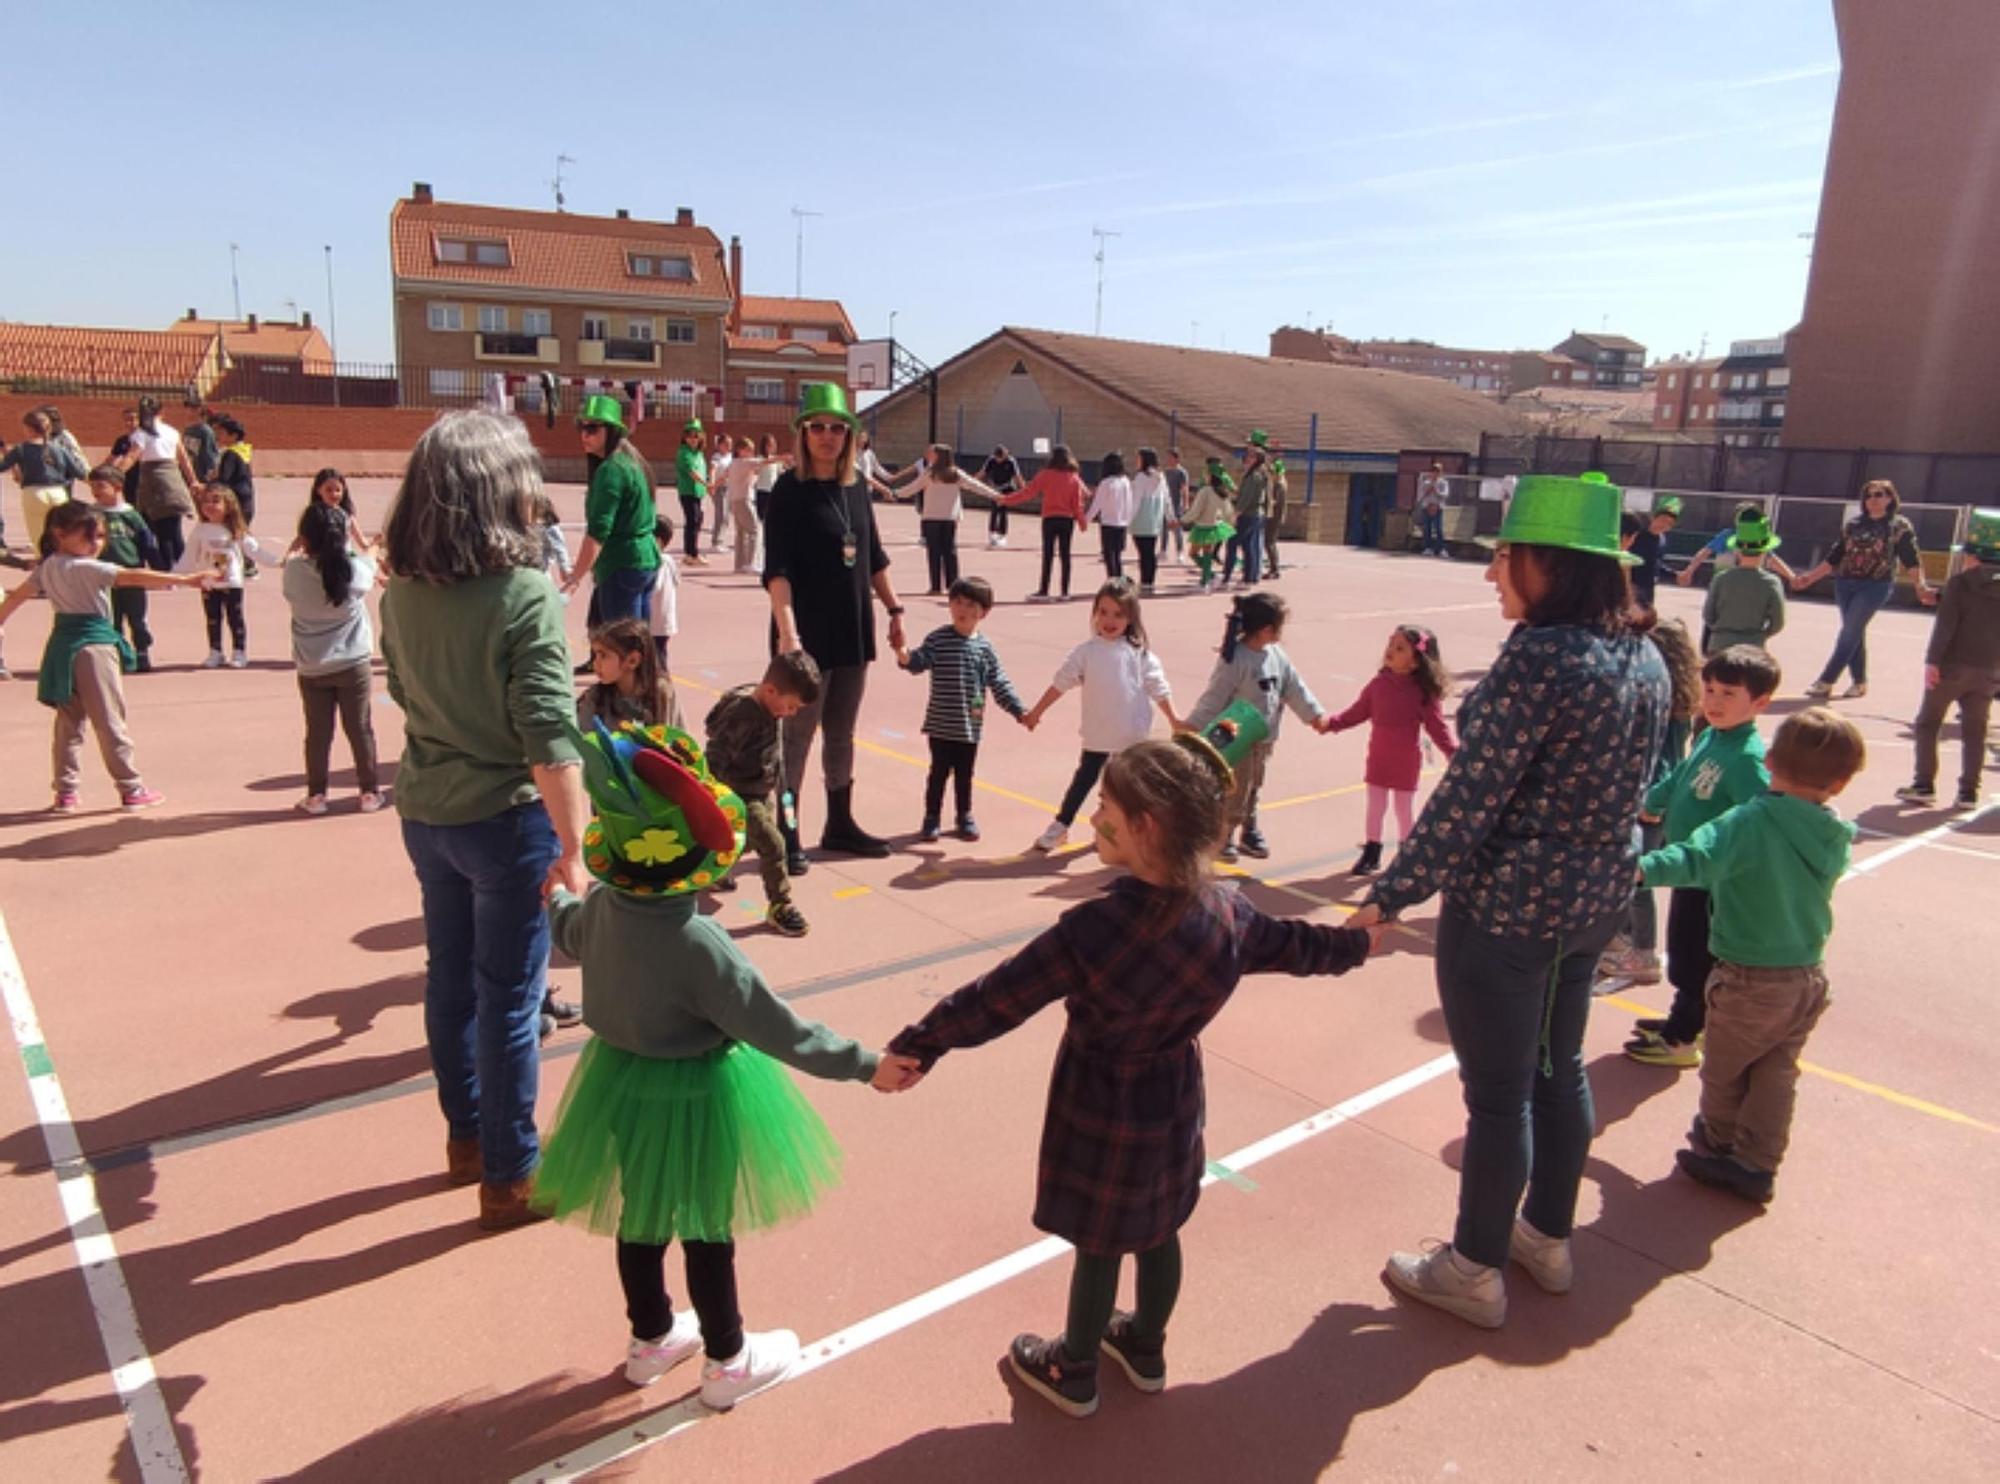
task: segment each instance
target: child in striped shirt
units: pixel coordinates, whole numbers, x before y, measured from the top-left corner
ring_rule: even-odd
[[[960,577],[947,590],[951,623],[932,631],[915,650],[898,650],[896,663],[911,674],[931,672],[930,691],[922,729],[929,739],[932,761],[927,781],[921,840],[932,843],[939,838],[944,790],[948,776],[954,779],[958,838],[973,842],[981,835],[972,813],[972,784],[987,692],[991,692],[1003,710],[1020,721],[1027,710],[1010,683],[991,644],[978,629],[994,603],[993,589],[983,578]]]

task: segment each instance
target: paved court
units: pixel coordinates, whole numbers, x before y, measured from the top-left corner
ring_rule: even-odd
[[[1214,1181],[1184,1234],[1188,1277],[1169,1341],[1170,1389],[1143,1398],[1108,1371],[1099,1415],[1077,1423],[1008,1384],[999,1358],[1017,1330],[1060,1326],[1068,1257],[1029,1225],[1036,1137],[1060,1013],[945,1063],[909,1096],[799,1079],[846,1148],[846,1181],[808,1221],[740,1244],[746,1322],[796,1328],[809,1344],[804,1373],[721,1418],[692,1405],[693,1368],[636,1393],[619,1376],[626,1332],[609,1243],[561,1226],[481,1236],[470,1191],[449,1189],[421,1028],[422,926],[394,815],[360,816],[339,741],[333,813],[299,817],[301,722],[275,580],[250,588],[251,669],[205,672],[197,602],[156,595],[159,673],[127,681],[141,763],[169,804],[126,819],[91,755],[81,816],[46,817],[48,716],[25,681],[0,686],[0,969],[20,1056],[0,1091],[0,1478],[511,1479],[603,1471],[642,1478],[929,1480],[1047,1476],[1265,1480],[1751,1477],[1977,1479],[2000,1457],[2000,1240],[1982,1215],[2000,1196],[1993,903],[2000,900],[2000,808],[1960,817],[1900,808],[1927,614],[1891,610],[1872,629],[1874,694],[1842,705],[1868,735],[1871,765],[1841,802],[1864,829],[1829,957],[1836,1003],[1818,1031],[1778,1200],[1761,1214],[1671,1173],[1695,1078],[1625,1062],[1617,1048],[1659,989],[1597,1003],[1588,1042],[1601,1131],[1583,1190],[1576,1291],[1555,1299],[1516,1279],[1508,1327],[1492,1335],[1393,1299],[1378,1276],[1388,1250],[1449,1233],[1462,1115],[1428,963],[1432,903],[1366,969],[1337,980],[1252,979],[1205,1037]],[[1030,736],[996,716],[980,761],[982,843],[918,845],[924,686],[881,663],[864,708],[856,813],[899,846],[887,861],[821,861],[799,889],[811,936],[788,942],[765,930],[754,873],[713,908],[797,1009],[877,1045],[1106,881],[1089,852],[1025,855],[1075,762],[1073,697]],[[1505,631],[1476,565],[1291,546],[1289,650],[1324,703],[1344,706],[1373,671],[1395,618],[1427,622],[1461,678],[1481,672]],[[1334,920],[1355,900],[1365,739],[1289,726],[1265,788],[1273,857],[1242,883],[1262,906]],[[714,690],[760,673],[766,612],[755,584],[714,567],[685,575],[673,667],[693,719]],[[1029,700],[1086,630],[1087,604],[1027,606],[1033,555],[983,550],[975,519],[965,560],[1003,595],[987,630]],[[1173,571],[1144,616],[1184,707],[1206,679],[1224,610]],[[1832,642],[1831,605],[1797,604],[1777,647],[1794,697]],[[913,512],[886,515],[900,591],[922,591]],[[547,1044],[541,1108],[550,1117],[584,1036],[568,1031]],[[32,605],[6,635],[17,675],[31,670],[47,621]],[[260,491],[271,531],[287,530],[304,490],[280,480]],[[398,711],[378,689],[375,722],[385,758],[399,751]],[[944,619],[941,602],[911,597],[912,638]],[[377,481],[356,492],[372,531],[391,490]],[[1693,614],[1699,595],[1668,589],[1667,608]]]

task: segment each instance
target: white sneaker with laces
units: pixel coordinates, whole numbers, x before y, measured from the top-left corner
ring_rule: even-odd
[[[744,1348],[727,1362],[705,1361],[699,1398],[710,1410],[727,1411],[743,1399],[783,1382],[798,1362],[800,1347],[797,1335],[789,1329],[746,1335]]]
[[[1462,1265],[1449,1243],[1429,1242],[1422,1253],[1395,1252],[1385,1266],[1384,1277],[1402,1293],[1483,1328],[1498,1329],[1505,1321],[1507,1302],[1504,1282],[1498,1269],[1476,1264]]]
[[[232,653],[228,661],[228,667],[238,669],[247,668],[247,656],[243,651],[239,650]]]
[[[1047,827],[1036,840],[1033,847],[1037,851],[1046,853],[1053,851],[1067,842],[1069,827],[1057,819]]]
[[[701,1350],[702,1342],[698,1318],[693,1310],[685,1310],[676,1315],[667,1334],[655,1340],[632,1339],[629,1345],[624,1373],[628,1383],[638,1387],[649,1386]]]
[[[207,657],[202,663],[202,668],[206,669],[221,668],[225,664],[224,655],[220,649],[210,651]]]
[[[1539,1287],[1550,1294],[1566,1294],[1572,1289],[1574,1273],[1570,1239],[1545,1236],[1523,1217],[1517,1217],[1510,1239],[1510,1258],[1525,1269]]]

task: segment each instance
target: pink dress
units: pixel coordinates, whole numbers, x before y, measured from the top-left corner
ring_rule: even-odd
[[[1427,731],[1446,757],[1458,749],[1436,700],[1426,700],[1414,676],[1398,674],[1384,668],[1368,684],[1354,704],[1331,719],[1330,730],[1340,731],[1369,721],[1371,729],[1364,779],[1367,784],[1399,792],[1413,792],[1418,786],[1421,770],[1420,729]]]

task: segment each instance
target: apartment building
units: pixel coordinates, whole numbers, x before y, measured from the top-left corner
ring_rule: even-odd
[[[1601,333],[1572,332],[1570,336],[1554,348],[1554,352],[1590,368],[1592,385],[1605,388],[1637,389],[1643,385],[1645,374],[1645,346],[1624,336]]]
[[[1787,359],[1787,337],[1734,341],[1716,371],[1719,405],[1714,421],[1721,441],[1737,446],[1754,447],[1776,446],[1784,429],[1791,377]]]
[[[1653,432],[1688,432],[1711,436],[1715,433],[1717,410],[1720,403],[1720,372],[1724,358],[1716,357],[1698,360],[1673,359],[1655,366]]]

